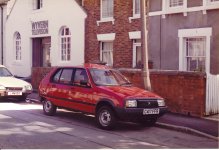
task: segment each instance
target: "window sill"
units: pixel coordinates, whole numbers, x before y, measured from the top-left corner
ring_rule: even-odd
[[[108,18],[106,19],[102,19],[98,21],[97,22],[97,26],[101,25],[100,24],[100,23],[107,22],[112,22],[113,26],[115,22],[115,19],[113,18]]]
[[[129,23],[133,22],[131,21],[135,19],[140,19],[140,15],[135,15],[131,17],[129,17]]]
[[[166,15],[173,14],[181,13],[185,16],[187,16],[187,13],[190,12],[202,11],[204,15],[205,14],[207,13],[207,10],[219,9],[219,3],[216,3],[215,1],[214,5],[210,4],[208,4],[204,6],[192,7],[188,8],[176,9],[170,9],[159,11],[149,12],[149,16],[151,17],[152,16],[157,16],[161,15],[163,19],[164,17],[165,19]]]

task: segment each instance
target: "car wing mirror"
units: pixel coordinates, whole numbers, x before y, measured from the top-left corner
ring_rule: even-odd
[[[88,87],[91,87],[90,83],[86,80],[80,80],[80,85]]]

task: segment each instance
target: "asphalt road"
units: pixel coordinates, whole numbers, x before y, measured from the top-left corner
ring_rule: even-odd
[[[78,113],[61,110],[58,110],[56,116],[51,117],[43,115],[42,107],[40,104],[24,103],[17,103],[13,101],[0,101],[0,149],[72,149],[81,148],[86,149],[113,148],[113,149],[117,148],[121,149],[126,148],[130,149],[135,148],[135,149],[148,148],[218,148],[218,141],[206,138],[161,128],[155,127],[142,127],[136,124],[128,123],[118,123],[117,127],[112,131],[105,131],[97,128],[93,116],[85,115]]]

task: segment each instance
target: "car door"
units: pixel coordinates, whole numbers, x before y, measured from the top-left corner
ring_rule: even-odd
[[[94,113],[95,107],[95,103],[93,100],[93,90],[90,83],[91,83],[87,73],[86,69],[82,68],[76,68],[74,74],[73,81],[73,85],[71,89],[71,94],[70,94],[75,104],[74,104],[73,108],[81,111],[84,112]]]
[[[72,83],[72,77],[74,70],[73,68],[61,68],[63,69],[59,69],[54,75],[51,80],[50,87],[51,94],[48,96],[52,98],[54,104],[58,106],[66,107],[67,108],[71,108],[72,103],[71,102],[71,95],[70,97],[71,89],[73,84]]]

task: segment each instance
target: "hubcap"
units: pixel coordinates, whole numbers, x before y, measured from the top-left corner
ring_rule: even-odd
[[[46,101],[44,105],[44,108],[46,112],[49,112],[50,111],[52,107],[52,103],[50,101]]]
[[[100,113],[99,120],[102,126],[108,126],[110,124],[111,118],[111,114],[106,110],[104,110]]]

